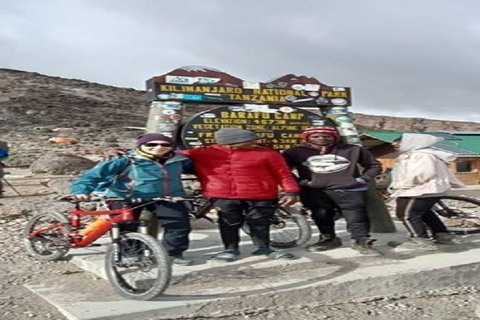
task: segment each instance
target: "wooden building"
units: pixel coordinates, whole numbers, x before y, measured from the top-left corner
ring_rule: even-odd
[[[480,184],[480,132],[444,131],[438,131],[434,132],[421,132],[423,133],[443,137],[445,140],[433,146],[432,148],[453,154],[458,158],[450,167],[453,173],[462,181],[468,185]],[[391,146],[392,141],[401,136],[403,132],[395,131],[366,131],[360,135],[362,143],[382,164],[385,170],[393,168],[395,162],[396,154]]]

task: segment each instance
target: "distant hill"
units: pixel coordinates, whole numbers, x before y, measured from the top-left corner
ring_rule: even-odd
[[[386,116],[377,116],[358,113],[354,114],[355,122],[359,129],[370,130],[382,130],[405,131],[480,131],[480,123],[445,120],[436,120],[421,118],[394,117]]]
[[[34,127],[51,126],[95,126],[99,128],[105,128],[129,125],[134,126],[144,126],[148,114],[144,91],[122,88],[79,80],[47,76],[36,73],[5,69],[0,69],[0,135],[12,130],[29,131]],[[471,131],[480,130],[480,123],[444,120],[432,120],[420,118],[407,118],[369,115],[356,113],[355,122],[361,128],[371,130],[387,130],[410,131],[426,130],[430,131],[441,130],[454,130]]]
[[[79,80],[48,76],[35,73],[0,68],[0,138],[15,143],[14,148],[18,153],[29,154],[31,158],[35,152],[53,148],[46,142],[48,138],[59,134],[51,130],[58,127],[75,127],[74,135],[81,137],[82,147],[75,147],[74,151],[81,153],[93,153],[106,146],[119,144],[128,139],[132,140],[138,133],[124,130],[124,126],[145,126],[148,113],[144,91],[111,86]],[[480,123],[392,117],[355,114],[355,122],[360,130],[432,131],[441,130],[480,131]],[[197,107],[188,106],[189,114],[203,110]],[[84,151],[86,144],[96,148],[95,150]],[[20,161],[21,156],[16,156],[16,162]],[[57,148],[66,149],[65,145]]]

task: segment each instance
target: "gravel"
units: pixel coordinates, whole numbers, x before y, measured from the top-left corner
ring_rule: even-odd
[[[0,232],[1,236],[0,241],[0,319],[5,320],[46,319],[67,319],[48,303],[24,287],[26,283],[35,284],[54,281],[58,283],[67,285],[72,278],[84,277],[87,282],[93,279],[92,275],[66,261],[46,262],[35,261],[27,255],[22,244],[21,237],[22,229],[28,218],[37,212],[49,210],[62,210],[64,205],[52,202],[48,196],[27,200],[0,199]],[[271,306],[271,308],[256,310],[246,313],[229,314],[227,310],[223,310],[223,315],[215,318],[219,319],[237,320],[244,319],[278,319],[282,320],[333,319],[339,320],[364,319],[374,320],[417,319],[479,319],[476,313],[480,303],[480,287],[459,287],[440,290],[417,292],[406,295],[361,299],[340,304],[324,304],[320,301],[315,305],[291,306]],[[216,319],[213,317],[193,317],[189,319]]]
[[[68,274],[85,272],[67,261],[45,262],[35,261],[27,255],[21,240],[22,229],[28,218],[36,211],[49,206],[48,202],[43,200],[19,201],[9,201],[5,199],[0,199],[0,232],[1,236],[0,241],[0,319],[5,320],[48,319],[67,319],[58,310],[24,287],[25,283],[38,283],[46,279],[56,279],[61,283]]]

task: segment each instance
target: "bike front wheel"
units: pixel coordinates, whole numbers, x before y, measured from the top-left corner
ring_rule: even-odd
[[[169,284],[172,276],[172,267],[170,259],[166,251],[158,242],[158,241],[150,236],[138,233],[130,232],[122,234],[118,240],[114,240],[114,244],[107,249],[105,266],[107,276],[115,291],[120,295],[128,299],[141,300],[150,300],[156,297],[165,291]]]
[[[462,196],[442,196],[438,202],[431,208],[440,218],[447,227],[448,231],[459,234],[463,234],[480,233],[480,200],[473,198]]]
[[[297,210],[292,208],[277,207],[274,215],[271,220],[270,231],[270,246],[278,248],[289,248],[302,245],[308,242],[311,237],[311,229],[306,217]],[[246,222],[242,227],[243,231],[249,235],[250,235],[250,227]]]
[[[68,218],[61,213],[51,212],[49,213],[43,213],[36,215],[29,220],[23,230],[23,241],[28,253],[37,260],[46,261],[50,261],[57,260],[66,255],[69,250],[68,235]],[[36,235],[32,235],[33,232],[43,230]]]

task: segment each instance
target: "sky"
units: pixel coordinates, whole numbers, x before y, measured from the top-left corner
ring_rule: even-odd
[[[480,0],[317,0],[290,1],[282,0],[61,0],[1,0],[0,5],[0,67],[82,80],[110,85],[145,90],[145,80],[183,66],[196,65],[218,69],[245,80],[263,82],[291,73],[315,78],[327,85],[351,87],[353,99],[351,111],[366,114],[480,122]]]

